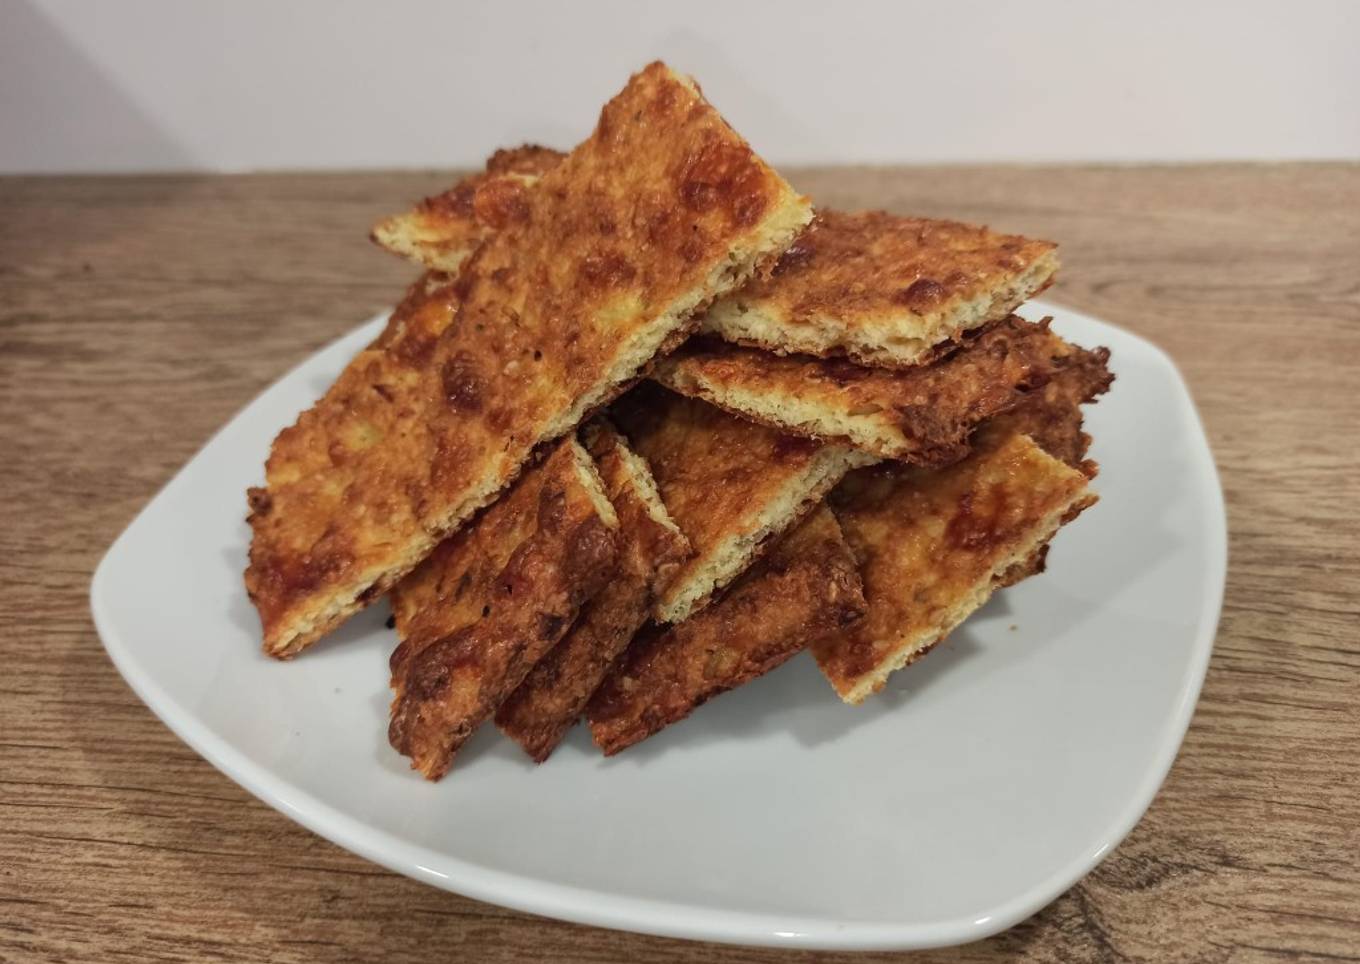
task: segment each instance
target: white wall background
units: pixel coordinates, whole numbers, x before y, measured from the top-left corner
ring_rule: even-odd
[[[528,0],[352,2],[0,0],[0,172],[459,166],[477,164],[493,147],[530,140],[568,146],[587,134],[601,103],[637,68],[656,56],[697,77],[718,107],[771,160],[787,163],[1360,158],[1360,3],[1341,0],[1079,2],[1066,0],[1014,2],[742,2],[735,0],[532,2]]]

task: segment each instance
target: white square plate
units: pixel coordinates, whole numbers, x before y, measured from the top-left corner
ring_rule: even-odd
[[[666,935],[755,944],[832,948],[912,948],[977,940],[1025,918],[1068,888],[1119,842],[1145,811],[1170,766],[1192,713],[1212,646],[1226,574],[1226,515],[1213,461],[1192,400],[1170,359],[1135,335],[1065,309],[1035,302],[1027,314],[1053,313],[1056,331],[1083,345],[1109,345],[1118,381],[1088,416],[1102,501],[1056,538],[1046,574],[1003,592],[926,660],[894,676],[885,691],[859,708],[842,705],[805,655],[609,761],[597,755],[581,727],[539,768],[488,725],[473,738],[442,783],[429,785],[386,745],[388,656],[396,641],[377,605],[290,664],[262,656],[257,619],[241,585],[248,543],[244,491],[259,480],[270,440],[316,398],[384,321],[377,318],[315,355],[255,400],[212,439],[117,539],[94,575],[91,608],[104,645],[130,686],[171,729],[223,772],[269,804],[337,844],[401,873],[475,898],[564,919]]]

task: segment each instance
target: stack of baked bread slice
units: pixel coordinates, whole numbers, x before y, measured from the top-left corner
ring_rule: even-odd
[[[443,775],[467,736],[489,720],[541,762],[581,718],[604,753],[614,753],[681,719],[710,697],[743,684],[808,648],[837,695],[856,704],[942,639],[998,588],[1040,571],[1052,535],[1095,500],[1080,407],[1108,388],[1107,351],[1082,349],[1013,313],[1057,272],[1055,245],[966,225],[874,212],[816,212],[725,123],[690,80],[653,63],[606,105],[593,134],[569,154],[535,146],[496,152],[483,171],[373,228],[377,243],[425,267],[382,333],[272,447],[264,486],[250,491],[253,544],[245,583],[261,615],[266,652],[290,658],[380,595],[390,595],[400,642],[392,656],[390,742],[430,779]]]

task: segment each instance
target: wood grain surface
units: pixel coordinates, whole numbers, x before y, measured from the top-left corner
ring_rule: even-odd
[[[238,408],[299,360],[394,300],[412,271],[365,241],[370,221],[449,180],[430,174],[0,179],[0,462],[3,484],[0,704],[0,959],[77,961],[212,959],[249,961],[456,960],[660,961],[891,960],[907,955],[790,954],[643,937],[529,917],[425,887],[355,858],[254,800],[178,741],[129,691],[102,651],[87,609],[89,575],[108,544],[173,472]],[[1221,629],[1198,711],[1170,777],[1140,825],[1099,868],[1032,919],[989,941],[915,957],[921,961],[1360,961],[1360,267],[1360,165],[835,169],[791,172],[822,203],[965,219],[1061,241],[1065,270],[1050,297],[1129,327],[1161,344],[1182,366],[1208,426],[1230,507],[1230,572]]]

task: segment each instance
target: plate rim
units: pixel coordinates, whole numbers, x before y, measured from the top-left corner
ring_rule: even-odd
[[[1016,925],[1067,891],[1124,840],[1150,807],[1177,757],[1197,704],[1217,635],[1226,584],[1228,557],[1226,505],[1220,475],[1200,413],[1176,362],[1156,344],[1127,329],[1089,314],[1042,299],[1025,305],[1043,314],[1065,315],[1111,329],[1136,342],[1171,373],[1207,460],[1211,512],[1207,514],[1209,590],[1201,601],[1200,630],[1193,642],[1192,658],[1178,694],[1173,722],[1154,760],[1096,851],[1070,860],[1044,880],[976,918],[893,924],[837,921],[833,919],[716,909],[575,887],[483,866],[407,842],[337,811],[330,804],[248,759],[227,740],[217,736],[155,681],[115,629],[101,588],[125,541],[165,492],[180,482],[189,466],[244,412],[324,351],[347,339],[356,339],[389,316],[385,311],[315,350],[260,392],[224,423],[140,509],[102,556],[91,579],[90,606],[96,632],[116,669],[141,701],[178,738],[251,795],[330,842],[394,872],[467,897],[520,911],[588,925],[666,937],[740,945],[815,950],[905,950],[950,946],[983,939]],[[433,869],[428,863],[438,863],[450,872]]]

